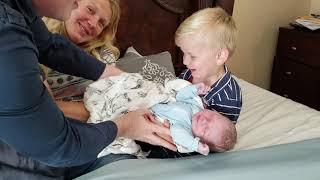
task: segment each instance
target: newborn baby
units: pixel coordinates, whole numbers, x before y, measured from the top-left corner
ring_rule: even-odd
[[[170,130],[173,141],[177,145],[178,151],[184,153],[196,151],[206,156],[210,151],[223,152],[232,148],[236,141],[236,130],[232,122],[226,117],[215,111],[204,109],[200,98],[198,95],[204,94],[211,88],[206,86],[202,83],[199,84],[189,85],[178,91],[176,97],[176,102],[162,103],[152,106],[151,109],[155,115],[156,119],[161,122],[167,119],[170,124]]]

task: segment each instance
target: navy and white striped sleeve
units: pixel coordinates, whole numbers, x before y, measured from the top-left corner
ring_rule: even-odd
[[[231,77],[227,84],[221,89],[213,94],[211,97],[208,96],[204,98],[206,103],[207,103],[209,109],[214,110],[226,116],[232,121],[233,121],[235,124],[240,114],[242,103],[241,91],[240,87],[234,78]]]

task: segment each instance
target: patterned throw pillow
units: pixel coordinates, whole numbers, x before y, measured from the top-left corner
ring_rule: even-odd
[[[57,100],[72,101],[81,101],[83,97],[83,95],[87,86],[93,82],[93,81],[89,80],[79,77],[69,75],[58,72],[57,71],[49,70],[48,77],[47,75],[47,80],[53,93],[54,97]]]
[[[129,47],[123,57],[119,59],[120,60],[116,62],[116,66],[122,70],[126,72],[134,73],[138,73],[140,74],[146,79],[163,84],[166,79],[171,80],[169,79],[174,79],[176,78],[173,65],[172,62],[170,53],[166,51],[156,54],[147,56],[143,56],[138,53],[133,47]]]

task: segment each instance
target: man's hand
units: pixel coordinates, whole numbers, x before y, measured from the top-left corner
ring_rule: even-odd
[[[115,122],[118,128],[118,132],[117,137],[125,137],[136,140],[142,141],[150,144],[162,146],[174,151],[177,151],[176,147],[172,144],[172,140],[170,141],[171,137],[168,141],[166,138],[161,138],[164,137],[170,137],[170,132],[168,127],[165,127],[161,125],[154,123],[155,122],[154,118],[148,110],[137,110],[128,113],[115,120]]]
[[[106,77],[121,75],[119,74],[123,73],[123,71],[112,65],[106,65],[105,69],[101,76],[100,75],[99,79],[108,78]]]
[[[160,126],[167,127],[165,128],[170,128],[170,125],[168,121],[166,119],[163,124],[155,119],[156,118],[154,118],[148,119],[154,123],[159,125]],[[159,136],[163,139],[171,143],[172,144],[174,144],[173,140],[171,136],[171,133],[170,135],[162,134],[156,134]]]

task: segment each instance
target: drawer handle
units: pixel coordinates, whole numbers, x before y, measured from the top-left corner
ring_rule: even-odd
[[[283,97],[288,98],[290,96],[287,94],[283,94]]]
[[[290,48],[295,51],[297,50],[297,48],[293,46]]]
[[[286,71],[285,74],[288,75],[292,75],[292,72],[290,71]]]

